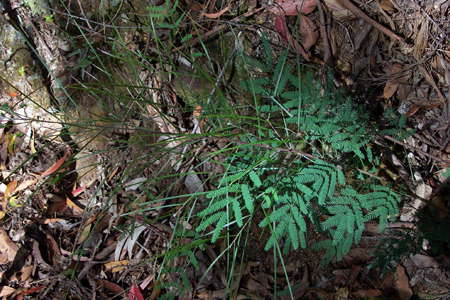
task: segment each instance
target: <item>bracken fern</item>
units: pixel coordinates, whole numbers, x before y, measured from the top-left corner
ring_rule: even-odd
[[[208,205],[198,215],[202,219],[197,229],[198,233],[212,226],[212,243],[218,239],[225,228],[235,224],[239,227],[244,226],[244,221],[259,210],[264,214],[258,226],[270,229],[271,234],[265,245],[266,251],[277,245],[283,245],[285,251],[307,247],[308,226],[312,226],[315,230],[327,233],[330,238],[315,244],[314,249],[325,249],[324,264],[334,258],[341,259],[350,249],[353,244],[359,243],[366,223],[373,220],[378,220],[380,231],[385,228],[388,221],[398,214],[399,195],[389,188],[381,185],[372,185],[356,180],[350,171],[344,172],[345,167],[335,162],[344,156],[368,162],[374,160],[369,145],[374,133],[367,129],[368,117],[360,108],[342,95],[329,87],[324,89],[312,79],[312,73],[298,74],[288,62],[286,51],[282,54],[277,63],[273,66],[272,48],[264,41],[263,61],[242,55],[244,61],[265,75],[244,81],[241,85],[261,101],[257,111],[264,119],[271,120],[281,119],[284,127],[297,134],[281,137],[273,132],[278,126],[274,120],[272,129],[258,130],[258,138],[249,135],[240,141],[250,144],[257,139],[271,147],[241,147],[227,158],[225,163],[226,171],[216,188],[207,193]],[[314,144],[313,150],[315,159],[298,157],[289,161],[277,147],[283,145],[281,139],[301,143]],[[299,133],[302,141],[298,142]]]

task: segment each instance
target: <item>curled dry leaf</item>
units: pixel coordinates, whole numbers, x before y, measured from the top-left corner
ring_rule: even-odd
[[[77,205],[77,204],[72,201],[67,197],[66,198],[66,207],[70,208],[73,214],[73,216],[80,217],[81,217],[84,212],[84,210]]]
[[[269,10],[273,13],[278,15],[291,16],[295,16],[299,14],[304,14],[306,15],[312,12],[316,8],[317,4],[316,0],[277,0],[273,7]]]
[[[71,152],[70,150],[67,150],[63,157],[61,158],[57,161],[54,164],[41,174],[41,176],[48,176],[52,174],[58,170],[64,163],[69,156],[70,156]]]
[[[214,13],[203,13],[201,14],[207,18],[212,19],[216,19],[223,15],[225,13],[229,10],[229,6],[226,7],[218,12]]]

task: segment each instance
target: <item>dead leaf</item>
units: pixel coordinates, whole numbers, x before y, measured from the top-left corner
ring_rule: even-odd
[[[8,133],[6,136],[7,146],[7,152],[10,154],[14,154],[15,150],[16,142],[15,143],[17,135],[17,134],[12,133]]]
[[[91,226],[92,228],[91,223],[84,226],[83,230],[79,236],[77,242],[77,244],[81,244],[82,243],[88,238],[91,233]]]
[[[431,85],[439,97],[439,99],[443,102],[447,101],[446,100],[446,97],[444,96],[439,88],[436,83],[433,77],[427,69],[423,66],[419,65],[419,69],[421,73],[424,77],[428,84],[429,83]]]
[[[45,286],[36,286],[31,288],[30,288],[22,291],[18,296],[24,296],[32,294],[39,292],[45,288]],[[18,297],[15,299],[19,299]]]
[[[202,13],[202,16],[204,16],[210,19],[216,19],[223,15],[223,14],[229,10],[229,6],[226,7],[218,12],[214,13]]]
[[[68,208],[70,208],[74,216],[75,216],[79,217],[83,215],[84,211],[82,208],[81,208],[76,204],[68,198],[66,198],[66,204]]]
[[[286,23],[286,19],[284,15],[280,15],[275,17],[274,23],[274,27],[276,31],[280,34],[281,38],[294,49],[306,59],[304,60],[310,61],[310,54],[295,40],[294,39],[290,33]]]
[[[319,31],[318,33],[317,27],[314,23],[309,17],[305,16],[301,16],[300,19],[300,34],[302,38],[302,45],[307,52],[311,47],[315,45],[319,36]]]
[[[363,299],[378,297],[382,295],[381,291],[377,289],[369,289],[367,290],[358,290],[352,293],[353,297],[360,298],[365,298]]]
[[[122,255],[122,250],[127,249],[129,257],[131,260],[133,253],[133,249],[141,233],[143,233],[147,228],[147,227],[143,225],[139,225],[141,226],[136,227],[131,234],[126,235],[121,239],[118,242],[115,251],[114,257],[116,261],[119,261]]]
[[[35,179],[30,179],[32,180],[26,180],[20,183],[18,187],[17,187],[15,191],[16,193],[27,189],[27,188],[31,186],[37,182]]]
[[[0,228],[0,264],[3,264],[8,263],[13,261],[16,254],[18,250],[18,246],[13,242],[12,242],[7,233],[4,229]]]
[[[9,97],[14,98],[19,96],[20,94],[16,91],[9,91],[8,94]]]
[[[380,3],[379,2],[381,8],[385,11],[389,12],[393,12],[395,9],[395,8],[391,0],[381,0]]]
[[[334,296],[334,300],[347,300],[349,295],[349,291],[347,287],[343,287],[345,288],[341,288],[337,289],[337,290]]]
[[[127,260],[122,260],[120,261],[115,261],[109,262],[104,264],[105,268],[107,271],[116,272],[122,271],[126,269],[126,267],[129,263],[129,261]]]
[[[113,294],[118,295],[122,294],[124,291],[124,289],[118,285],[114,283],[103,279],[99,279],[98,281],[97,279],[97,284],[104,287],[106,289],[113,293]]]
[[[408,300],[412,298],[413,293],[409,285],[409,279],[403,266],[399,264],[397,267],[395,277],[395,286],[400,300]]]
[[[407,100],[412,88],[411,85],[401,83],[403,84],[400,84],[397,90],[397,95],[398,99],[402,101],[406,101]]]
[[[64,163],[71,153],[72,152],[68,149],[62,158],[61,158],[45,171],[40,175],[43,176],[48,176],[52,174],[58,170]]]
[[[414,263],[417,267],[422,268],[439,268],[439,264],[437,263],[435,259],[429,256],[424,255],[420,254],[416,254],[416,255],[410,257],[410,258]]]
[[[301,13],[306,15],[312,12],[316,8],[317,4],[316,0],[277,0],[273,7],[268,10],[277,15],[290,16],[295,16]]]
[[[47,232],[45,232],[47,248],[47,250],[49,253],[49,257],[51,265],[59,265],[61,262],[61,258],[62,254],[60,248],[58,244],[51,234]]]
[[[410,108],[408,110],[405,115],[408,117],[410,117],[417,113],[421,108],[421,106],[414,104],[412,104]]]
[[[340,5],[336,0],[324,0],[325,4],[328,8],[332,14],[335,19],[340,20],[348,18],[353,18],[354,14],[349,10]]]
[[[0,297],[7,297],[12,294],[17,290],[8,286],[3,286],[2,290],[0,292]]]
[[[396,92],[398,88],[401,83],[406,83],[409,78],[409,73],[403,73],[403,66],[400,64],[393,64],[389,69],[388,71],[389,79],[384,87],[383,96],[384,99],[388,99],[392,97]]]
[[[18,183],[17,181],[12,181],[7,184],[6,190],[4,194],[4,197],[5,201],[9,201],[7,200],[15,193]]]
[[[21,282],[25,281],[30,278],[33,271],[34,267],[33,265],[30,265],[22,267],[22,269],[13,276],[13,280],[21,281]]]
[[[30,150],[31,154],[36,154],[37,152],[36,148],[35,147],[35,134],[33,130],[32,133],[32,134],[30,142]]]
[[[150,283],[154,280],[155,276],[156,275],[152,274],[148,276],[141,282],[141,284],[139,286],[141,290],[145,290]]]
[[[136,284],[133,284],[128,295],[128,299],[131,300],[144,300],[144,298],[139,288]]]
[[[76,188],[72,191],[72,195],[75,197],[76,197],[82,193],[86,190],[86,187],[81,186],[77,188]]]

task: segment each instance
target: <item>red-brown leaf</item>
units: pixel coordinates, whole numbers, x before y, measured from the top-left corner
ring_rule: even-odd
[[[136,284],[133,284],[130,290],[129,295],[129,300],[144,300],[144,298],[139,288]]]
[[[291,35],[287,26],[286,19],[284,15],[280,15],[275,17],[274,23],[274,27],[276,31],[280,34],[281,38],[294,49],[306,59],[304,60],[310,61],[310,57],[309,53],[305,51],[305,50]]]
[[[67,151],[62,158],[61,158],[45,171],[40,175],[43,176],[47,176],[52,174],[58,170],[64,163],[71,153],[70,149],[69,151],[68,149]]]

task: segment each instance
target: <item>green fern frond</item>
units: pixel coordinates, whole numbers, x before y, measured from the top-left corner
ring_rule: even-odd
[[[222,214],[215,227],[213,233],[211,240],[213,243],[219,238],[220,234],[224,227],[227,221],[227,217],[226,214]]]
[[[358,162],[371,162],[376,159],[369,145],[374,133],[369,129],[368,115],[337,91],[321,87],[319,83],[313,80],[312,73],[296,74],[288,61],[286,52],[274,63],[270,44],[263,38],[263,60],[259,61],[243,55],[244,62],[262,71],[261,77],[252,78],[240,84],[252,94],[261,96],[261,104],[258,109],[261,119],[270,118],[270,126],[266,128],[262,123],[256,124],[253,133],[242,137],[242,143],[226,162],[227,172],[217,184],[217,189],[206,194],[211,203],[197,215],[203,218],[196,231],[202,231],[211,225],[215,226],[211,240],[218,239],[224,227],[236,224],[241,228],[248,213],[257,216],[258,209],[266,213],[258,226],[271,229],[271,235],[265,246],[266,251],[277,245],[283,245],[284,250],[307,246],[306,235],[309,224],[328,234],[329,238],[314,245],[315,249],[325,249],[324,264],[335,258],[341,260],[350,250],[352,245],[360,242],[367,221],[377,220],[381,231],[387,226],[387,222],[397,215],[400,196],[388,187],[377,185],[368,186],[365,182],[345,178],[353,174],[352,169],[345,173],[341,166],[332,162],[341,160],[343,166],[347,159],[358,158]],[[286,159],[286,155],[280,151],[253,146],[257,144],[265,144],[275,149],[287,145],[301,145],[309,143],[322,159]],[[291,132],[300,133],[292,139]],[[271,121],[277,118],[283,122]]]
[[[211,214],[216,212],[222,209],[228,205],[229,201],[229,199],[228,198],[224,198],[218,201],[213,201],[211,202],[209,207],[198,213],[199,218],[200,217],[204,217]]]
[[[254,209],[254,200],[251,195],[247,184],[241,184],[241,190],[242,194],[245,204],[246,209],[251,213],[253,213]]]
[[[292,245],[294,249],[298,249],[299,245],[299,233],[297,229],[296,223],[291,219],[290,219],[288,227],[288,235],[291,241]]]
[[[262,183],[259,177],[254,171],[250,171],[249,173],[249,177],[252,182],[256,188],[257,188],[261,187]]]
[[[211,215],[200,223],[200,224],[196,229],[197,233],[198,232],[205,230],[206,228],[214,223],[216,223],[221,217],[225,215],[225,212],[218,212],[212,215]]]
[[[233,210],[235,219],[239,227],[242,227],[243,225],[243,219],[242,210],[240,205],[236,198],[234,198],[230,200]]]

